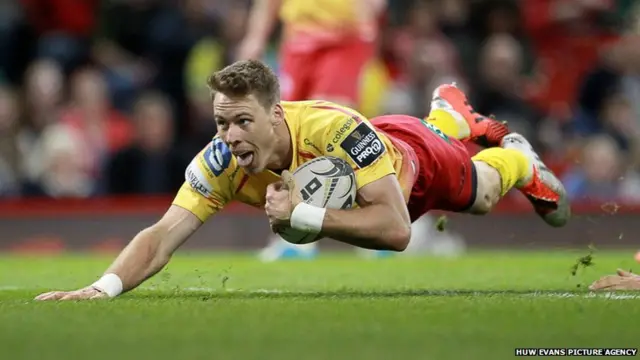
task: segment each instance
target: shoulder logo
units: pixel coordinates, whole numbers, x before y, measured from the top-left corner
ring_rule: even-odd
[[[373,128],[366,123],[360,123],[340,144],[340,146],[356,164],[360,168],[366,167],[376,161],[383,154],[386,149],[383,143]]]
[[[339,142],[346,134],[351,129],[352,125],[358,121],[355,117],[352,116],[338,129],[335,131],[334,136],[332,139],[332,143],[335,144]]]
[[[211,196],[213,190],[211,186],[206,179],[204,175],[200,170],[195,162],[192,162],[187,168],[185,174],[185,178],[192,188],[204,196],[207,197]]]
[[[208,168],[212,171],[215,176],[219,176],[229,167],[232,158],[232,154],[228,147],[222,140],[218,138],[213,138],[211,145],[207,149],[204,154],[204,159]]]

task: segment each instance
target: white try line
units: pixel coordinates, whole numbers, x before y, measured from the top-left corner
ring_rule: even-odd
[[[425,292],[423,296],[457,296],[457,295],[485,297],[491,295],[506,295],[510,297],[558,298],[572,298],[595,299],[618,300],[635,300],[640,299],[640,293],[636,294],[608,292],[573,293],[569,292],[549,292],[539,291],[524,293],[518,293],[506,291],[494,291],[490,292],[484,291],[469,292],[453,290],[435,290],[431,292]],[[239,294],[251,295],[270,294],[295,295],[303,296],[307,295],[322,294],[322,292],[312,291],[291,291],[276,289],[225,289],[205,287],[187,287],[178,289],[178,291],[184,293]],[[0,291],[37,291],[42,289],[23,287],[11,285],[0,285]],[[167,288],[161,289],[156,286],[141,286],[139,289],[146,292],[152,292],[165,293],[172,290]],[[333,294],[339,294],[339,292],[327,292]],[[420,296],[422,295],[416,292],[415,296]],[[371,295],[375,295],[374,291]]]

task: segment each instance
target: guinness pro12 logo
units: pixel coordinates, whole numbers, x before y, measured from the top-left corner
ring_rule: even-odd
[[[376,133],[367,123],[361,123],[346,137],[340,145],[341,148],[346,151],[349,156],[360,169],[371,164],[379,158],[385,152],[385,146]]]

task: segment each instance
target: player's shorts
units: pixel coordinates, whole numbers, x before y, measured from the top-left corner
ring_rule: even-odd
[[[415,117],[400,115],[390,115],[373,118],[371,121],[374,126],[390,137],[392,142],[396,142],[400,144],[399,148],[404,148],[405,156],[415,163],[415,178],[408,203],[408,208],[412,222],[431,210],[440,210],[456,212],[462,212],[470,208],[475,201],[477,188],[477,172],[465,145],[457,139],[449,138],[436,128]]]
[[[321,98],[334,101],[343,100],[355,105],[359,103],[359,95],[360,77],[369,61],[373,58],[375,51],[374,43],[358,39],[354,39],[345,42],[320,48],[312,51],[295,51],[285,43],[282,48],[281,57],[281,92],[283,100],[294,101],[308,100],[314,98]]]

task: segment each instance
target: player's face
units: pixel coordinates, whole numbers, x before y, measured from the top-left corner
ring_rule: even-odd
[[[220,136],[237,158],[238,165],[250,173],[258,173],[264,171],[274,154],[276,142],[275,126],[281,121],[282,113],[279,105],[271,109],[265,109],[253,95],[239,98],[231,98],[217,92],[213,100],[214,116]]]

